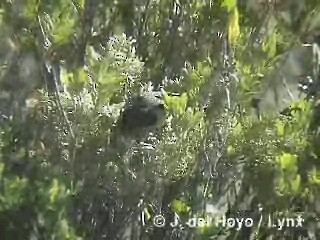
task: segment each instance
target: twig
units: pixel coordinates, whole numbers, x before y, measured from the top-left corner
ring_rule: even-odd
[[[45,60],[44,59],[44,63],[46,70],[51,79],[47,82],[52,81],[54,82],[54,89],[56,101],[60,112],[63,117],[66,124],[74,142],[75,142],[75,136],[70,122],[62,106],[60,98],[59,89],[58,83],[61,83],[59,67],[57,63],[52,63],[52,61],[50,61],[51,65]],[[38,18],[39,28],[41,33],[42,39],[41,39],[43,43],[44,49],[47,49],[51,44],[50,40],[47,37],[41,22],[40,16],[38,14]],[[45,53],[42,54],[45,56]],[[52,71],[50,69],[51,67]]]

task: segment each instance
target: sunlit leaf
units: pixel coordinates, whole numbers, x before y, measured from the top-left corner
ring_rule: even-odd
[[[276,56],[277,50],[277,34],[276,32],[272,34],[271,34],[268,39],[266,43],[263,44],[263,50],[267,53],[269,58],[272,58]]]
[[[315,184],[320,185],[320,171],[314,170],[311,175],[310,180],[310,182]]]
[[[55,203],[59,197],[60,191],[60,187],[57,179],[54,179],[52,185],[51,189],[49,190],[50,196],[50,201],[51,203]]]
[[[25,5],[24,8],[24,14],[28,20],[33,21],[35,21],[37,18],[37,14],[40,0],[28,0]]]
[[[277,191],[280,196],[285,194],[288,190],[289,189],[288,182],[283,179],[285,178],[281,178],[279,183],[278,190],[279,191]]]
[[[299,193],[301,185],[301,177],[298,173],[296,177],[296,178],[290,182],[291,185],[291,189],[294,194],[295,194]]]
[[[285,123],[281,121],[279,121],[276,125],[278,133],[278,134],[280,137],[284,137],[285,135]]]
[[[238,9],[236,8],[234,8],[231,14],[229,22],[228,31],[229,42],[232,44],[238,43],[237,42],[237,41],[240,35],[239,17]]]
[[[189,212],[191,208],[186,204],[183,201],[175,199],[174,201],[173,199],[172,206],[172,210],[177,213],[180,214],[185,214]]]
[[[5,166],[3,163],[0,163],[0,177],[1,179]]]
[[[68,2],[63,2],[64,6],[61,6],[61,9],[57,9],[53,14],[53,27],[52,34],[54,41],[55,44],[59,45],[63,45],[69,43],[74,35],[76,30],[75,28],[77,21],[77,16],[75,11]]]
[[[151,215],[147,207],[145,208],[144,208],[143,212],[146,219],[146,220],[150,220],[151,219]]]
[[[185,113],[188,100],[188,95],[185,93],[184,93],[179,96],[170,96],[166,95],[165,98],[165,102],[167,107],[169,111],[173,113],[174,115],[181,116]]]
[[[221,6],[223,7],[227,7],[228,11],[230,11],[234,8],[235,8],[237,4],[237,0],[223,0]]]
[[[233,146],[229,145],[227,149],[228,156],[229,155],[231,156],[235,154],[235,148]]]
[[[297,170],[297,164],[298,156],[293,154],[287,153],[283,153],[279,158],[278,156],[278,161],[282,170],[283,171],[289,174],[296,174]]]

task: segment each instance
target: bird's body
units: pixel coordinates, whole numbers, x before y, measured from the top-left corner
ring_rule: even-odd
[[[123,110],[120,115],[118,122],[115,127],[112,135],[110,138],[110,145],[109,147],[110,151],[109,156],[113,152],[117,153],[117,154],[126,152],[126,150],[130,148],[134,142],[144,142],[150,133],[153,133],[161,124],[165,118],[166,114],[163,100],[162,99],[162,95],[157,92],[146,92],[146,93],[130,98],[125,104]]]
[[[160,95],[156,92],[148,92],[144,94],[134,97],[127,102],[122,113],[121,120],[121,129],[127,132],[130,132],[136,130],[140,131],[140,130],[152,128],[158,126],[162,122],[165,117],[165,110],[164,103]]]

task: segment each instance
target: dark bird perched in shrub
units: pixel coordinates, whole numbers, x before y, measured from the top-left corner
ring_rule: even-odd
[[[164,119],[166,114],[162,93],[153,91],[155,92],[147,92],[138,96],[132,98],[125,104],[124,109],[121,115],[120,120],[120,126],[123,133],[130,133],[136,131],[143,131],[141,130],[151,131],[162,123]]]
[[[162,124],[165,118],[166,114],[163,98],[162,92],[156,91],[150,91],[131,97],[124,105],[114,129],[110,138],[110,142],[109,149],[115,152],[122,153],[131,147],[134,142],[145,142],[147,139],[150,133],[154,133],[157,128]]]

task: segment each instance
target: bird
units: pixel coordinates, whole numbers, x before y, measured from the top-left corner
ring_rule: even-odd
[[[144,130],[149,131],[158,127],[163,121],[165,119],[166,113],[165,107],[163,99],[163,95],[161,91],[150,91],[138,95],[133,97],[127,101],[120,117],[120,127],[123,133],[131,133],[136,131],[140,131]]]
[[[163,97],[163,93],[160,91],[146,91],[131,97],[123,103],[122,109],[114,127],[111,134],[109,142],[110,144],[108,148],[113,152],[122,153],[126,152],[126,150],[132,147],[136,143],[146,143],[149,136],[153,136],[157,129],[163,124],[166,117],[166,111],[164,102]]]

